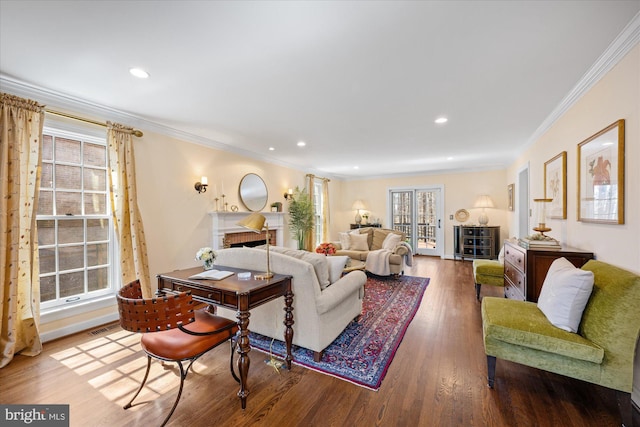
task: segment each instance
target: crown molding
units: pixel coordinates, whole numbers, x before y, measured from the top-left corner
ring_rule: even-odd
[[[270,156],[231,146],[222,142],[183,131],[149,120],[139,116],[94,103],[86,100],[24,82],[0,73],[0,91],[35,100],[40,104],[75,115],[81,115],[96,121],[107,121],[117,122],[128,126],[174,138],[179,140],[233,153],[241,156],[302,172],[324,175],[328,178],[341,179],[336,176],[328,176],[326,172],[313,169],[302,169],[296,165],[281,161]]]
[[[559,104],[547,117],[531,136],[523,148],[523,151],[529,147],[554,125],[557,120],[568,110],[601,79],[632,49],[637,45],[640,40],[640,12],[638,12],[622,31],[572,89],[562,100]]]

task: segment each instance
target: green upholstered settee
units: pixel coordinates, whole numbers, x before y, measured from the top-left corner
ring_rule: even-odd
[[[594,272],[594,286],[581,320],[578,333],[572,333],[553,326],[538,308],[536,303],[491,297],[483,298],[482,305],[483,337],[488,366],[488,384],[493,389],[497,358],[507,360],[608,387],[617,391],[618,400],[624,425],[631,425],[632,408],[630,398],[632,389],[634,357],[640,329],[640,276],[600,261],[590,260],[581,269]]]
[[[503,261],[498,260],[478,259],[474,259],[472,264],[473,268],[473,273],[477,300],[480,300],[480,291],[482,285],[488,285],[504,287],[504,265]]]

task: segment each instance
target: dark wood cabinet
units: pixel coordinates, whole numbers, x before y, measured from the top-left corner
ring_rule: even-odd
[[[381,224],[350,224],[350,229],[355,229],[364,228],[368,227],[381,228]]]
[[[547,271],[554,260],[563,257],[570,261],[578,268],[585,264],[589,259],[593,259],[593,253],[563,246],[559,249],[550,250],[546,249],[526,249],[518,245],[517,241],[509,240],[504,242],[505,256],[504,266],[505,296],[509,298],[537,302]]]
[[[500,226],[454,226],[454,257],[476,259],[474,258],[493,259],[497,258],[500,247]]]

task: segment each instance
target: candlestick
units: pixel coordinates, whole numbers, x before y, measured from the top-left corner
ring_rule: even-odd
[[[215,211],[218,212],[218,204],[219,198],[216,197],[214,200],[215,202]]]
[[[227,203],[225,201],[225,194],[222,194],[221,197],[222,199],[223,211],[227,212],[226,211]]]

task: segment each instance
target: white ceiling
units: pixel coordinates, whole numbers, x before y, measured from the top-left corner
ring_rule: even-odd
[[[157,1],[0,1],[0,84],[32,88],[130,117],[129,124],[153,129],[155,125],[178,132],[188,139],[267,159],[279,164],[343,179],[400,174],[414,174],[507,167],[543,128],[546,121],[640,10],[640,1],[299,1],[295,2]],[[135,79],[127,71],[133,66],[145,68],[152,76],[146,80]],[[442,114],[450,119],[446,125],[435,125],[434,120]],[[295,147],[299,139],[308,143],[305,148]]]

